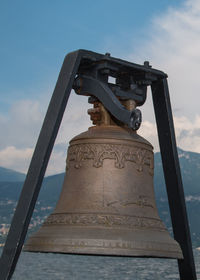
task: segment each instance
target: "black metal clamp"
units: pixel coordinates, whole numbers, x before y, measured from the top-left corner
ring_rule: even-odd
[[[131,128],[135,130],[137,130],[139,127],[141,123],[141,112],[137,109],[135,109],[131,111],[127,110],[120,102],[117,98],[117,96],[122,98],[125,99],[125,98],[134,100],[134,97],[129,91],[126,95],[124,91],[119,90],[119,95],[117,89],[112,90],[107,84],[103,82],[88,76],[82,76],[77,78],[76,77],[73,87],[76,92],[77,93],[81,95],[91,95],[91,94],[97,98],[105,107],[111,114],[113,116],[120,121],[126,124]]]
[[[141,73],[141,71],[130,71],[130,68],[126,66],[119,59],[117,64],[107,53],[100,63],[92,61],[86,65],[80,66],[75,80],[73,86],[73,88],[77,94],[88,96],[92,96],[99,100],[111,114],[113,116],[118,120],[126,124],[134,130],[139,129],[142,119],[141,113],[139,109],[128,110],[121,104],[120,100],[134,100],[137,106],[143,105],[146,99],[147,85],[151,85],[153,81],[157,80],[157,76],[155,74],[147,73]],[[109,77],[113,77],[116,80],[115,84],[107,82]],[[146,69],[151,68],[147,62],[145,62]]]
[[[6,242],[0,261],[0,280],[7,280],[11,278],[14,271],[23,246],[30,221],[41,186],[50,156],[70,94],[72,87],[79,94],[88,95],[101,101],[110,113],[119,120],[123,122],[135,130],[138,129],[141,121],[141,115],[138,109],[129,111],[122,106],[119,99],[133,99],[138,107],[146,101],[146,89],[149,84],[151,86],[162,160],[169,203],[174,235],[175,240],[180,244],[183,254],[184,260],[178,260],[180,280],[197,280],[196,275],[189,229],[183,189],[175,137],[173,121],[167,83],[167,75],[161,71],[152,68],[147,61],[142,65],[132,63],[112,57],[108,54],[104,55],[84,50],[78,50],[67,55],[63,63],[43,124],[35,149],[18,203],[10,228]],[[113,85],[108,83],[108,76],[115,78],[117,82]]]

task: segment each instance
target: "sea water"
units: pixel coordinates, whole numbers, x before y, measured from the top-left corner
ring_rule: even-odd
[[[118,279],[127,280],[131,279],[140,280],[162,280],[169,279],[173,280],[180,279],[178,271],[177,260],[152,258],[115,257],[95,256],[74,255],[46,253],[36,253],[22,252],[19,259],[15,272],[12,278],[14,280],[68,280],[66,279],[75,280],[114,280]],[[195,249],[194,254],[197,273],[197,278],[200,279],[200,251]]]

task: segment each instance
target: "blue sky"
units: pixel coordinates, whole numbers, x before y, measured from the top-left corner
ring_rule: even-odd
[[[6,167],[26,172],[50,97],[53,91],[64,56],[71,51],[82,48],[102,53],[109,52],[114,56],[141,63],[145,60],[149,60],[153,66],[165,71],[169,74],[170,88],[173,92],[172,99],[179,147],[189,150],[200,152],[200,120],[198,106],[199,97],[197,95],[199,85],[197,71],[200,58],[199,52],[200,40],[200,5],[198,0],[153,0],[95,1],[90,0],[80,1],[63,0],[7,1],[0,0],[0,106],[0,128],[2,132],[0,144],[0,165]],[[86,111],[87,101],[74,95],[71,100],[58,137],[48,172],[51,174],[64,170],[63,163],[60,168],[58,162],[65,158],[67,143],[71,137],[90,125]],[[144,123],[141,131],[157,148],[156,132],[151,107],[151,101],[148,101],[144,111]],[[80,107],[86,110],[80,113]]]
[[[133,45],[137,46],[149,35],[152,18],[167,10],[171,1],[170,6],[180,5],[181,1],[175,0],[169,1],[167,0],[136,1],[132,0],[118,1],[114,0],[106,1],[93,1],[95,0],[77,1],[62,0],[56,1],[51,0],[35,1],[0,1],[1,5],[0,14],[0,35],[1,39],[0,52],[1,70],[0,81],[1,105],[0,109],[5,112],[9,109],[10,104],[16,99],[23,98],[35,98],[39,95],[41,90],[46,87],[50,79],[52,79],[51,88],[54,84],[63,59],[66,53],[81,48],[88,49],[102,53],[109,51],[115,56],[124,55],[132,51]]]

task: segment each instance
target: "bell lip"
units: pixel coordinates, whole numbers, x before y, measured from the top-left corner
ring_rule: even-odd
[[[59,233],[59,238],[55,230],[57,227],[51,227],[52,231],[49,232],[48,226],[45,226],[30,237],[24,247],[24,251],[35,252],[64,253],[90,255],[96,255],[138,257],[153,257],[160,258],[183,259],[183,256],[181,248],[177,241],[172,238],[167,231],[148,230],[148,234],[142,235],[147,231],[142,229],[136,230],[125,230],[107,229],[103,228],[96,231],[97,228],[82,228],[82,233],[80,233],[81,227],[67,227],[67,231]],[[155,236],[159,232],[159,239]],[[103,237],[101,231],[105,233],[104,238]],[[139,238],[143,235],[142,239]],[[83,237],[87,235],[87,238]]]
[[[37,249],[37,246],[36,248],[28,249],[29,245],[25,245],[23,249],[24,252],[37,253],[47,253],[60,254],[75,255],[105,257],[118,257],[125,258],[123,257],[129,258],[127,257],[134,258],[149,258],[176,259],[183,259],[183,255],[182,252],[177,252],[179,251],[173,252],[166,252],[168,251],[158,254],[157,252],[149,254],[149,252],[138,254],[134,251],[130,252],[126,252],[120,253],[120,251],[116,252],[117,250],[113,253],[112,252],[108,253],[104,253],[99,250],[99,252],[94,253],[92,249],[90,253],[88,249],[86,250],[89,252],[81,252],[75,249],[66,251],[56,250],[41,249],[41,247]],[[103,247],[102,250],[103,252]]]
[[[72,138],[69,142],[71,145],[75,141],[77,141],[87,139],[111,139],[129,141],[133,141],[144,144],[151,147],[153,151],[153,147],[151,143],[131,129],[129,128],[112,125],[108,125],[110,126],[92,126],[88,128],[88,130],[81,133]]]

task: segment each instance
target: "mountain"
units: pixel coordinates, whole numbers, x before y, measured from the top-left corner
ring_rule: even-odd
[[[31,221],[29,228],[29,234],[35,231],[54,208],[58,199],[61,189],[64,177],[64,173],[55,175],[44,178],[40,193],[38,198],[36,204]],[[6,235],[8,231],[12,218],[14,212],[20,195],[23,184],[23,182],[2,182],[2,178],[0,176],[0,243],[4,243]]]
[[[182,149],[178,148],[178,153],[181,170],[181,173],[184,185],[184,191],[186,196],[191,195],[200,195],[200,154],[192,152],[184,151]],[[156,194],[159,196],[163,194],[163,190],[165,192],[165,188],[163,189],[164,185],[164,176],[162,166],[161,158],[161,154],[156,152],[155,157],[155,172],[154,176],[155,188]]]
[[[179,148],[178,149],[178,153],[184,190],[188,217],[190,228],[192,241],[194,246],[200,246],[200,221],[199,217],[200,209],[200,154],[192,152],[185,151]],[[164,222],[168,229],[172,232],[172,228],[170,216],[169,211],[168,201],[164,178],[160,153],[155,153],[155,163],[154,184],[156,200],[157,205],[160,217]]]
[[[62,185],[64,177],[64,173],[63,173],[55,175],[44,178],[38,200],[47,201],[48,204],[53,203],[54,203],[55,199],[60,192]],[[17,201],[19,198],[21,190],[23,185],[23,181],[19,182],[6,182],[2,181],[0,176],[0,195],[1,199],[8,199]]]
[[[0,167],[0,181],[9,182],[19,182],[24,181],[26,175],[22,173],[9,169],[2,167]]]
[[[199,217],[200,209],[200,154],[191,152],[189,152],[178,149],[178,151],[183,180],[185,195],[192,240],[194,246],[200,246],[200,221]],[[44,178],[43,184],[38,198],[31,222],[29,229],[29,233],[31,233],[37,229],[48,215],[52,212],[59,197],[64,177],[64,173],[55,175]],[[23,182],[15,181],[4,182],[5,175],[0,178],[0,243],[4,242],[7,231],[19,197]],[[160,216],[170,231],[172,231],[167,197],[163,173],[160,153],[155,153],[155,173],[154,180],[156,200],[158,210]]]

